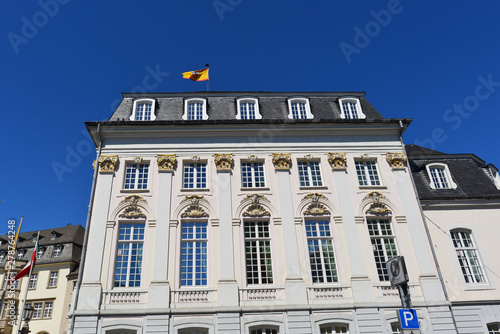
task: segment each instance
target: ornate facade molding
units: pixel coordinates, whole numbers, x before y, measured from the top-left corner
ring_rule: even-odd
[[[330,153],[329,151],[328,156],[328,161],[330,164],[332,169],[335,170],[345,170],[346,168],[346,157],[345,152],[335,153]]]
[[[185,211],[181,215],[182,218],[200,218],[209,217],[209,216],[200,205],[196,204],[191,204],[193,205],[188,206]]]
[[[260,198],[261,199],[262,199],[266,198],[262,195],[256,194],[250,194],[252,195],[247,195],[247,198],[251,198],[253,204],[254,203],[259,203]]]
[[[217,171],[229,171],[232,169],[233,159],[233,154],[231,153],[229,154],[214,154],[215,158],[214,163],[215,161]]]
[[[118,155],[109,156],[101,155],[98,160],[99,160],[99,171],[102,173],[114,173],[118,160]]]
[[[185,199],[190,201],[193,204],[199,204],[200,200],[203,200],[204,198],[204,196],[192,195],[190,196],[185,196]]]
[[[390,214],[393,212],[387,207],[388,206],[380,201],[384,196],[380,193],[379,193],[375,191],[370,193],[364,198],[367,199],[371,199],[372,203],[365,213],[368,214],[378,215],[385,214]]]
[[[119,203],[128,205],[123,212],[123,213],[118,216],[121,218],[130,218],[135,219],[142,218],[146,218],[146,216],[139,207],[137,203],[142,202],[147,203],[147,201],[143,199],[144,198],[138,195],[131,195],[126,197],[124,197],[126,198]]]
[[[272,153],[273,157],[272,161],[274,166],[276,170],[288,170],[290,169],[291,159],[291,154],[289,153]]]
[[[312,203],[311,203],[304,212],[304,215],[323,215],[331,213],[327,210],[326,206],[316,201]]]
[[[320,198],[325,198],[325,196],[321,194],[317,193],[311,193],[307,195],[303,198],[303,200],[310,199],[314,202],[318,202]]]
[[[406,168],[405,167],[405,163],[407,162],[407,159],[404,153],[397,153],[387,152],[386,155],[386,159],[390,165],[393,170],[402,169]]]
[[[162,155],[158,154],[157,157],[158,170],[160,171],[173,172],[176,165],[176,154],[172,154]]]
[[[270,212],[265,209],[261,204],[255,203],[251,205],[250,205],[246,211],[243,214],[244,217],[257,217],[270,216]]]

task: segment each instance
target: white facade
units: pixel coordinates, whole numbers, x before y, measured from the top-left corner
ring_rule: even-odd
[[[171,111],[158,109],[155,122],[131,122],[115,121],[87,124],[90,133],[101,150],[84,273],[76,307],[74,333],[397,333],[391,326],[397,322],[396,311],[401,305],[397,289],[391,288],[383,269],[376,268],[394,255],[404,255],[409,272],[412,301],[417,311],[423,333],[455,333],[449,303],[446,299],[431,252],[400,136],[409,122],[372,116],[364,103],[359,104],[367,118],[344,121],[338,117],[319,122],[304,120],[266,121],[266,99],[282,100],[279,114],[286,119],[287,93],[260,97],[262,120],[251,122],[217,122],[215,107],[220,100],[216,93],[202,93],[211,109],[205,110],[212,121],[174,122],[161,117],[182,109],[182,98],[174,94],[125,96],[122,106],[131,106],[134,98],[156,98],[161,107],[164,100],[179,100],[181,105]],[[304,93],[309,100],[308,109],[313,117],[328,110],[327,104],[335,105],[340,116],[339,93],[324,93],[320,96]],[[234,102],[226,108],[236,107],[237,93],[230,93]],[[124,115],[117,110],[118,121]],[[375,248],[381,257],[374,258]]]

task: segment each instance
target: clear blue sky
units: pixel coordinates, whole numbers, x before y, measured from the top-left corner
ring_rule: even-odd
[[[205,90],[205,83],[181,79],[181,72],[203,68],[209,62],[211,91],[365,91],[367,99],[386,117],[415,119],[403,137],[406,143],[418,143],[448,153],[474,153],[487,162],[500,167],[500,26],[498,1],[331,1],[264,1],[260,0],[152,1],[94,1],[61,0],[21,1],[5,0],[0,3],[0,82],[1,114],[0,233],[7,232],[7,219],[25,217],[24,231],[85,223],[93,170],[91,165],[96,153],[91,151],[83,121],[107,120],[124,92],[138,91],[175,92]],[[57,176],[53,166],[66,166],[65,174]]]

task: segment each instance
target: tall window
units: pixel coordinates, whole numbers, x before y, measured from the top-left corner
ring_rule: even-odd
[[[187,115],[187,119],[190,120],[202,120],[203,118],[203,103],[199,102],[189,102],[188,104]]]
[[[139,287],[141,282],[142,266],[143,250],[145,223],[121,223],[120,228],[118,242],[116,263],[114,285],[116,287]]]
[[[359,117],[358,111],[357,108],[357,103],[354,101],[345,101],[343,102],[342,103],[342,108],[343,114],[345,119],[358,119]]]
[[[344,325],[325,325],[320,327],[320,333],[323,334],[331,334],[348,333],[348,327]]]
[[[279,334],[279,329],[275,327],[263,327],[261,328],[256,328],[250,329],[250,334]]]
[[[142,164],[134,163],[127,163],[126,167],[125,176],[125,182],[124,189],[147,189],[148,185],[149,163]]]
[[[181,250],[181,286],[207,286],[207,222],[186,222],[182,223]]]
[[[307,118],[306,107],[306,103],[298,102],[292,102],[291,104],[291,108],[292,118],[295,119],[305,119]]]
[[[32,273],[32,275],[29,282],[29,289],[35,289],[36,287],[37,280],[38,276],[38,273]]]
[[[196,188],[207,188],[207,180],[206,163],[184,163],[184,172],[183,187],[187,189]]]
[[[151,120],[152,108],[152,103],[143,102],[141,103],[137,103],[136,105],[135,116],[135,120],[140,121],[147,120]]]
[[[369,233],[371,240],[377,270],[380,281],[389,281],[389,276],[385,263],[398,255],[396,246],[395,237],[392,229],[390,219],[368,219],[367,222]]]
[[[45,302],[43,316],[43,318],[51,318],[52,312],[53,302]]]
[[[445,169],[442,167],[434,166],[429,167],[429,168],[431,179],[436,189],[450,188],[449,185],[445,172]]]
[[[241,118],[242,120],[249,119],[256,119],[255,108],[255,103],[253,102],[241,102],[240,105],[240,112]]]
[[[327,283],[338,282],[338,277],[334,253],[332,237],[330,230],[329,220],[306,220],[305,225],[308,244],[310,263],[313,283]]]
[[[57,287],[58,275],[58,271],[53,271],[49,273],[51,274],[50,275],[49,280],[48,287]]]
[[[32,317],[34,319],[39,319],[42,317],[43,303],[44,302],[36,302],[38,303],[34,303],[33,306],[34,309]]]
[[[375,161],[355,161],[356,173],[357,173],[358,181],[360,186],[372,186],[381,185],[378,173],[377,166]]]
[[[300,181],[300,186],[322,186],[322,182],[320,170],[319,161],[299,161],[298,164],[299,177]]]
[[[246,188],[259,187],[265,187],[264,168],[264,162],[246,162],[241,164],[242,172],[242,187]]]
[[[466,283],[482,283],[486,282],[483,269],[475,242],[470,231],[456,230],[451,232],[452,239],[458,259],[463,276]]]
[[[500,330],[499,325],[498,323],[492,323],[494,324],[489,324],[487,325],[488,329],[488,334],[500,334]]]
[[[244,222],[245,252],[246,258],[247,284],[273,284],[273,279],[272,266],[269,222],[263,221]]]

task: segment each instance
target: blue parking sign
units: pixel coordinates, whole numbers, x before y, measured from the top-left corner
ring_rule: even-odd
[[[414,309],[398,309],[398,314],[402,330],[403,329],[419,329],[419,323],[416,310]]]

